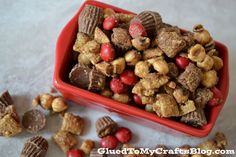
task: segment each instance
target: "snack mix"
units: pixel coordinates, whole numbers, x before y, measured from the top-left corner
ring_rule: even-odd
[[[164,23],[162,18],[158,12],[148,11],[144,11],[137,15],[118,13],[109,8],[103,9],[90,5],[86,5],[82,11],[78,19],[79,23],[79,27],[76,40],[73,47],[75,56],[78,56],[76,66],[75,64],[69,74],[70,83],[76,86],[115,100],[119,102],[139,107],[144,109],[148,112],[155,113],[161,117],[178,119],[180,122],[185,123],[194,127],[201,127],[207,123],[205,112],[207,106],[211,107],[220,103],[221,99],[215,103],[215,91],[219,92],[216,86],[219,79],[217,73],[223,66],[223,61],[219,56],[213,39],[209,32],[203,26],[199,24],[193,27],[193,31],[183,31],[177,27]],[[101,137],[108,133],[100,127],[98,135]],[[111,121],[107,121],[107,125],[113,125]]]

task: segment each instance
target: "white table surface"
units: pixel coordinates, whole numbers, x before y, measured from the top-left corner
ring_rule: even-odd
[[[82,2],[81,0],[68,1],[64,0],[49,0],[45,1],[39,0],[0,0],[0,90],[8,89],[12,95],[18,112],[22,116],[25,111],[31,109],[31,101],[34,96],[40,93],[49,91],[49,87],[52,86],[52,81],[56,39],[63,27],[79,8]],[[229,148],[235,149],[236,145],[236,125],[235,121],[236,115],[235,102],[236,84],[234,80],[236,80],[236,43],[236,32],[235,28],[236,24],[236,1],[232,0],[200,0],[181,0],[177,1],[171,0],[109,0],[104,1],[135,12],[149,9],[159,11],[162,16],[164,21],[181,27],[190,30],[194,24],[201,23],[209,30],[214,38],[226,44],[229,48],[230,72],[230,88],[227,101],[219,117],[213,130],[209,136],[201,139],[193,137],[188,137],[161,126],[160,130],[156,130],[144,127],[132,122],[111,115],[118,123],[131,129],[135,135],[131,143],[138,146],[154,147],[158,143],[166,144],[170,146],[179,146],[186,143],[194,145],[208,138],[212,138],[216,131],[223,131],[229,139]],[[20,154],[24,141],[34,135],[24,132],[17,136],[12,138],[0,137],[0,157],[16,157]],[[97,118],[108,114],[81,107],[70,103],[70,111],[77,113],[87,119],[86,135],[79,137],[79,140],[90,138],[94,140],[98,140],[95,133],[95,128],[94,124]],[[57,131],[61,122],[59,116],[54,116],[46,119],[48,119],[46,129],[38,133],[48,139],[49,143],[49,149],[46,157],[61,157],[65,156],[51,140],[51,134]]]

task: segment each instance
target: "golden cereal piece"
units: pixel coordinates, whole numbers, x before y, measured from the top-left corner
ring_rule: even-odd
[[[71,113],[65,113],[63,119],[61,129],[62,131],[66,131],[71,133],[74,134],[81,135],[84,129],[84,125],[85,125],[83,120],[80,116],[76,116]]]
[[[134,14],[128,14],[120,13],[116,13],[116,17],[118,17],[119,21],[119,22],[128,23],[134,18]]]
[[[210,88],[216,85],[218,81],[217,72],[215,70],[212,70],[208,71],[204,73],[203,74],[202,80],[201,81],[202,85],[203,85],[208,88]]]
[[[196,25],[195,25],[193,29],[194,34],[194,38],[199,44],[204,45],[208,43],[212,40],[212,38],[209,32],[200,24]]]
[[[120,94],[116,93],[112,96],[112,100],[113,99],[119,102],[127,104],[128,102],[129,104],[130,99],[128,94]]]
[[[193,46],[188,50],[188,58],[193,61],[196,62],[202,62],[204,59],[206,55],[206,53],[204,47],[199,44],[197,44]]]
[[[212,56],[214,63],[213,67],[216,71],[220,70],[223,66],[223,60],[221,58],[216,56]]]
[[[94,65],[102,60],[100,54],[98,53],[88,53],[84,55],[88,56],[86,57],[89,58],[91,63]]]
[[[193,100],[188,100],[183,104],[181,104],[179,105],[180,109],[180,114],[181,116],[187,114],[196,110],[195,104]]]
[[[149,73],[144,79],[140,79],[142,80],[140,81],[142,85],[145,89],[154,89],[156,90],[167,83],[169,81],[169,77],[165,75],[163,75],[156,73]]]
[[[207,71],[211,70],[214,64],[214,62],[213,58],[208,55],[207,54],[202,62],[197,62],[197,66],[200,68],[201,68],[206,71]]]
[[[106,88],[103,90],[102,90],[100,94],[103,96],[110,98],[112,97],[113,93],[110,89]]]
[[[52,102],[54,98],[53,96],[47,93],[43,93],[45,94],[42,94],[38,97],[40,97],[40,104],[44,109],[48,110],[52,108]]]
[[[95,146],[95,142],[91,140],[84,140],[81,145],[80,148],[86,155],[89,155],[92,150]]]
[[[123,57],[119,57],[121,58],[118,58],[112,61],[111,63],[113,66],[113,73],[116,74],[121,74],[124,70],[126,65],[125,60]]]
[[[32,106],[34,106],[34,107],[38,105],[40,105],[40,95],[37,95],[32,101]]]
[[[77,37],[73,47],[73,50],[77,52],[82,52],[80,50],[83,45],[87,43],[90,39],[91,38],[87,37],[89,36],[83,33],[79,33],[81,32],[77,33]]]
[[[138,36],[140,37],[137,37],[131,40],[133,47],[135,47],[138,51],[142,51],[147,49],[149,47],[150,43],[150,39],[148,37],[144,37]]]
[[[65,102],[64,98],[60,97],[55,98],[52,102],[52,110],[55,112],[61,112],[65,111],[68,107],[67,103]]]
[[[150,71],[150,64],[147,62],[143,61],[139,61],[135,66],[135,71],[134,69],[135,75],[137,75],[139,77],[144,78],[146,75],[147,77],[147,75]]]
[[[142,104],[153,104],[155,102],[155,98],[151,96],[143,96],[142,94],[141,98]]]
[[[78,56],[78,63],[85,65],[90,65],[91,63],[90,59],[87,54],[83,53],[80,53]]]
[[[64,153],[65,153],[69,150],[73,148],[78,142],[76,137],[70,133],[66,131],[60,131],[56,133],[53,137],[54,142],[59,146]]]
[[[95,65],[96,69],[102,73],[107,76],[111,76],[113,73],[113,66],[109,63],[104,61],[96,64]]]
[[[135,65],[142,57],[141,53],[136,50],[131,50],[127,52],[126,52],[124,56],[125,60],[127,63],[127,65],[131,66],[135,66]]]
[[[94,41],[95,39],[98,43],[102,44],[103,43],[109,43],[110,41],[106,34],[98,27],[95,28],[94,37]]]
[[[167,74],[169,72],[169,68],[167,62],[163,59],[156,59],[158,60],[154,61],[152,65],[153,65],[153,67],[158,73],[166,75],[164,74]]]
[[[91,53],[96,54],[100,52],[100,44],[94,40],[90,40],[92,41],[89,41],[82,46],[80,50],[81,50],[81,53],[86,53],[87,54]]]
[[[143,59],[146,60],[152,58],[158,57],[162,56],[164,52],[159,48],[157,47],[155,48],[150,48],[144,51],[143,52]]]
[[[115,15],[116,14],[114,10],[110,8],[105,8],[103,12],[104,12],[104,18]]]
[[[11,137],[16,135],[20,133],[21,131],[22,133],[22,129],[19,123],[20,122],[17,122],[11,114],[7,114],[2,118],[0,120],[0,136]]]

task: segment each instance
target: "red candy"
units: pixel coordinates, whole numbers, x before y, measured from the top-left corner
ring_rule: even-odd
[[[125,70],[120,76],[121,81],[125,84],[128,85],[135,85],[137,82],[138,78],[134,73],[133,71],[129,70]]]
[[[188,65],[190,61],[189,60],[188,58],[180,56],[176,57],[176,63],[179,68],[184,70]]]
[[[129,33],[132,37],[133,38],[137,37],[138,36],[147,36],[146,30],[145,29],[141,23],[137,22],[134,22],[130,24],[129,29]]]
[[[118,141],[122,143],[126,143],[130,141],[132,137],[132,133],[128,128],[122,127],[123,128],[119,128],[115,134],[115,136],[118,140]]]
[[[111,135],[109,135],[107,136],[102,138],[100,142],[101,147],[106,148],[113,149],[117,147],[118,143],[118,141],[116,137]]]
[[[115,56],[115,50],[112,45],[113,44],[108,43],[104,43],[101,45],[100,54],[101,58],[105,61],[108,62],[114,60]]]
[[[118,22],[117,18],[114,16],[109,16],[111,17],[106,17],[103,22],[103,26],[104,30],[111,30],[115,27],[117,26]]]
[[[209,102],[208,100],[208,105],[213,107],[214,106],[218,105],[222,102],[223,96],[221,92],[218,88],[214,87],[210,90],[213,92],[213,97]]]
[[[73,150],[69,150],[67,153],[67,157],[84,157],[84,155],[83,151],[76,149],[71,149]]]
[[[110,89],[115,93],[121,94],[127,92],[128,89],[126,85],[122,83],[120,79],[116,78],[113,78],[110,82]]]
[[[142,100],[141,99],[138,95],[134,94],[133,97],[134,102],[138,105],[143,106],[145,104],[142,104]]]

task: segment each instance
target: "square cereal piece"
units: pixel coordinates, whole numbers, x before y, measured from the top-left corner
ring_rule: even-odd
[[[72,134],[66,131],[60,131],[56,133],[53,137],[54,142],[59,146],[64,153],[65,153],[76,145],[78,142],[75,136]]]
[[[194,101],[190,100],[188,100],[183,104],[179,104],[180,111],[180,115],[184,115],[189,113],[195,111],[196,109]]]
[[[20,125],[14,118],[11,114],[9,114],[5,115],[1,120],[0,118],[0,135],[7,137],[11,137],[14,136],[22,131],[22,129]]]
[[[67,131],[73,134],[81,135],[83,131],[84,127],[84,123],[83,119],[79,116],[76,116],[71,113],[65,113],[65,115],[64,115],[62,124],[61,129],[63,131]]]

